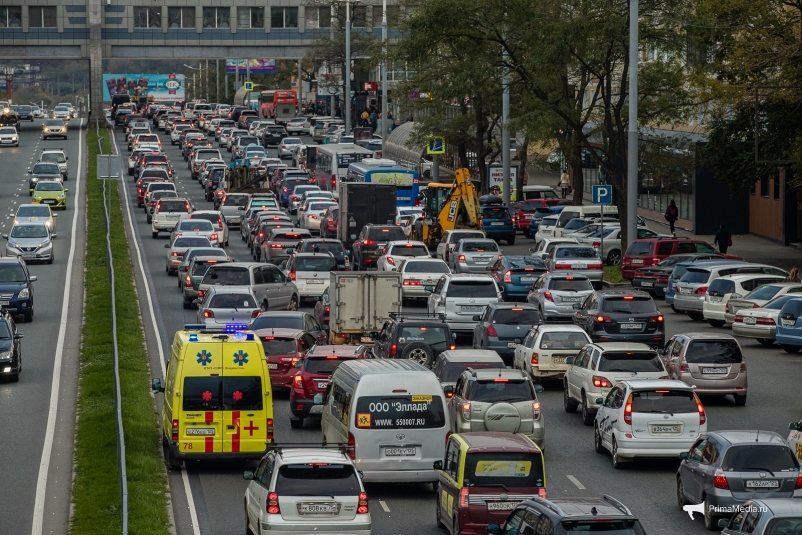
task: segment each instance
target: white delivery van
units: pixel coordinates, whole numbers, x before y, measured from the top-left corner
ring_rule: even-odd
[[[618,207],[614,205],[581,205],[579,206],[566,206],[560,213],[554,231],[554,237],[563,237],[563,229],[570,220],[577,218],[601,218],[602,214],[602,209],[605,218],[609,217],[618,218]]]
[[[324,444],[350,444],[348,452],[366,482],[438,482],[439,473],[432,468],[434,461],[444,458],[446,439],[450,429],[445,396],[438,380],[434,373],[413,361],[402,359],[361,359],[343,362],[336,370],[327,388],[321,423]]]

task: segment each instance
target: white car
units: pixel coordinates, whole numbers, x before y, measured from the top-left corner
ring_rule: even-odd
[[[190,217],[177,223],[173,229],[170,236],[171,242],[181,236],[201,236],[207,238],[213,246],[220,246],[220,237],[216,228],[209,220],[198,218],[192,218]]]
[[[11,126],[6,126],[4,127],[0,127],[0,145],[8,145],[12,146],[19,147],[19,135],[15,127]]]
[[[229,246],[229,230],[224,217],[219,211],[211,210],[199,210],[193,212],[188,220],[203,219],[209,221],[218,237],[217,240],[218,245],[223,246]]]
[[[160,232],[171,232],[178,222],[188,218],[192,211],[190,203],[187,199],[181,199],[169,198],[157,202],[152,218],[152,237],[155,239],[159,237]]]
[[[298,211],[298,218],[300,227],[306,229],[319,231],[322,218],[328,208],[338,203],[330,201],[320,200],[313,197]]]
[[[427,259],[432,258],[424,242],[416,241],[389,241],[383,248],[377,261],[377,271],[396,271],[398,264],[406,258]]]
[[[468,230],[460,229],[458,230],[447,230],[443,235],[436,249],[436,258],[439,258],[448,262],[451,253],[459,240],[470,238],[486,238],[484,231],[478,230]]]
[[[548,216],[541,219],[538,229],[535,236],[535,242],[540,243],[545,238],[550,238],[555,237],[555,232],[556,226],[559,216]]]
[[[723,327],[727,321],[728,303],[731,299],[742,298],[756,288],[765,284],[782,282],[784,277],[780,275],[773,275],[761,273],[742,273],[744,274],[729,275],[717,278],[710,283],[704,296],[702,312],[705,320],[713,327]],[[731,315],[730,320],[734,319]]]
[[[308,130],[310,125],[309,118],[305,117],[295,117],[286,122],[284,126],[287,132],[293,134],[301,134]]]
[[[285,274],[295,283],[301,299],[320,297],[329,285],[331,271],[338,271],[337,261],[331,253],[323,252],[318,253],[296,252],[289,258],[284,268]]]
[[[708,427],[706,413],[702,404],[692,387],[679,380],[647,380],[639,379],[621,381],[615,385],[605,398],[595,417],[594,426],[594,446],[597,453],[610,451],[614,468],[622,468],[623,463],[630,461],[637,457],[650,458],[676,458],[680,453],[688,451],[701,434],[706,432]]]
[[[775,340],[777,326],[781,310],[788,300],[800,297],[795,294],[785,294],[777,297],[761,307],[757,308],[741,308],[736,313],[732,325],[733,334],[737,336],[753,338],[763,345],[772,345]]]
[[[295,146],[303,144],[302,143],[301,139],[296,137],[286,137],[281,140],[278,149],[278,154],[280,158],[284,158],[291,157]]]
[[[546,378],[562,378],[568,368],[566,357],[576,357],[580,350],[592,340],[581,327],[575,325],[555,324],[542,324],[532,328],[523,340],[514,350],[513,367],[524,371],[535,380]]]
[[[529,249],[533,256],[540,259],[545,260],[553,248],[558,245],[567,244],[578,244],[577,240],[573,238],[542,238],[536,247]]]
[[[319,191],[321,187],[307,183],[303,183],[294,187],[292,192],[289,197],[288,207],[290,214],[295,215],[300,205],[304,193],[310,191]]]
[[[401,277],[402,291],[402,297],[406,299],[418,298],[419,299],[424,299],[428,298],[429,293],[425,290],[425,286],[434,286],[442,275],[450,273],[448,266],[443,260],[430,258],[404,258],[396,268]]]

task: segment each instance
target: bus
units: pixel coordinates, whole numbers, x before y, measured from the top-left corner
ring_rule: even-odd
[[[365,158],[361,162],[349,164],[346,178],[346,182],[359,182],[389,184],[396,185],[397,189],[396,206],[409,208],[418,205],[419,183],[419,177],[414,170],[397,165],[395,161],[387,159]]]
[[[338,180],[346,180],[349,166],[354,163],[358,163],[367,158],[372,158],[373,152],[352,143],[343,144],[327,144],[315,146],[316,150],[315,176],[321,189],[334,192],[336,196]]]
[[[296,116],[298,103],[296,90],[263,90],[260,95],[260,109],[262,117],[275,119],[277,123],[290,119]]]

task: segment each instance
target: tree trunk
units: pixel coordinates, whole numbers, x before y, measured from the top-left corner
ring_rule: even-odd
[[[527,184],[528,177],[526,169],[528,161],[528,156],[529,136],[526,135],[521,147],[518,148],[518,153],[519,169],[517,174],[517,178],[515,186],[518,193],[517,201],[524,201],[523,186]]]
[[[476,116],[476,132],[475,145],[476,165],[478,170],[479,180],[479,191],[480,195],[488,191],[488,186],[487,169],[484,163],[485,146],[484,139],[484,135],[487,129],[487,119],[484,112],[481,97],[471,98]]]

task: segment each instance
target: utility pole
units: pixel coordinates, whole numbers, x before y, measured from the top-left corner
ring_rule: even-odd
[[[303,87],[302,72],[302,68],[301,59],[298,59],[298,72],[297,77],[298,91],[297,95],[298,95],[298,112],[299,114],[302,108],[303,96]]]
[[[219,103],[220,99],[219,98],[219,59],[215,60],[216,69],[216,73],[215,80],[216,84],[215,91],[215,100]]]
[[[209,63],[208,59],[206,59],[205,64],[205,75],[206,97],[206,101],[208,104],[209,100]]]
[[[382,100],[381,111],[381,137],[383,141],[387,139],[388,129],[388,98],[387,75],[387,43],[388,37],[387,14],[387,5],[386,0],[383,0],[382,26],[383,60],[381,66],[381,96]]]
[[[638,57],[639,50],[638,45],[638,17],[639,9],[638,0],[630,0],[629,71],[629,101],[627,171],[627,223],[626,227],[627,235],[627,248],[637,237],[637,189],[638,167]]]
[[[345,135],[351,134],[351,110],[350,87],[351,55],[351,42],[350,44],[351,34],[350,1],[346,0],[346,39],[345,64],[344,87],[344,102],[341,108],[345,116]]]

